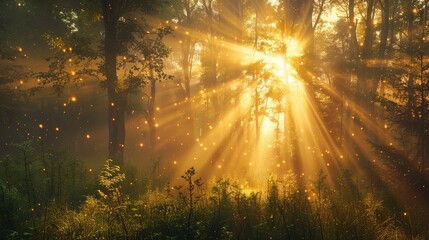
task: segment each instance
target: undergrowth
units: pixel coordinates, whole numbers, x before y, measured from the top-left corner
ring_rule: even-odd
[[[183,174],[181,184],[173,187],[168,184],[164,190],[149,190],[138,197],[132,198],[125,193],[122,187],[126,178],[119,167],[114,165],[108,159],[98,177],[99,189],[91,195],[77,208],[53,202],[41,219],[37,221],[28,238],[45,239],[424,239],[429,229],[422,224],[413,223],[411,213],[405,214],[385,207],[383,199],[375,193],[366,191],[353,181],[349,172],[345,171],[337,179],[338,185],[337,189],[330,189],[326,181],[326,175],[321,171],[314,180],[306,182],[290,171],[283,176],[272,176],[268,178],[264,187],[259,190],[251,190],[237,180],[226,178],[221,178],[204,183],[193,167],[189,169]],[[10,239],[26,238],[21,234],[13,231],[4,237]],[[2,182],[2,194],[14,195],[13,190],[7,190]]]

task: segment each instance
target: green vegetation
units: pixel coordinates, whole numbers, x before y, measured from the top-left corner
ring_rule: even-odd
[[[0,0],[0,239],[353,239],[429,239],[429,0],[84,0]]]
[[[271,176],[261,188],[250,189],[248,185],[237,180],[220,178],[204,182],[193,167],[187,170],[174,187],[167,185],[163,190],[147,188],[137,184],[132,188],[121,168],[108,159],[97,177],[90,172],[83,174],[83,166],[64,152],[54,151],[48,153],[42,158],[35,153],[29,141],[16,146],[18,151],[16,156],[7,156],[1,160],[2,172],[0,182],[0,213],[1,236],[7,239],[264,239],[422,239],[429,234],[429,227],[423,223],[428,219],[421,217],[424,212],[410,209],[406,211],[390,206],[391,199],[381,192],[373,191],[352,177],[351,173],[346,170],[336,179],[338,185],[333,189],[328,186],[326,176],[322,171],[313,179],[305,179],[290,172],[283,176]]]

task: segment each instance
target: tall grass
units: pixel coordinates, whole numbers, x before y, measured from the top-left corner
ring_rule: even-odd
[[[407,211],[406,218],[402,212],[386,208],[382,198],[375,193],[367,191],[351,178],[351,172],[345,171],[336,179],[338,186],[333,190],[326,184],[326,175],[321,171],[314,181],[305,181],[290,171],[283,176],[270,176],[263,187],[258,190],[251,190],[236,180],[228,178],[221,178],[204,183],[194,168],[187,170],[182,177],[182,183],[173,187],[168,184],[164,190],[150,190],[138,197],[131,198],[121,189],[125,176],[118,167],[113,165],[108,161],[99,176],[99,192],[93,196],[88,196],[78,209],[68,209],[65,205],[53,204],[46,215],[46,220],[36,228],[34,236],[41,239],[424,239],[429,233],[425,222],[428,218]]]

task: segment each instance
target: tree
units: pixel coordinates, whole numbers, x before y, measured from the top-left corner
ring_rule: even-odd
[[[29,94],[19,86],[27,81],[30,77],[30,73],[22,64],[21,60],[26,58],[26,46],[22,45],[20,30],[17,30],[21,24],[25,25],[25,10],[17,8],[15,1],[1,0],[0,3],[0,70],[2,73],[0,76],[0,123],[2,127],[10,126],[11,124],[15,124],[17,117],[17,113],[22,109],[21,105]],[[1,131],[6,143],[8,129],[2,128]],[[22,17],[15,22],[14,20],[16,16]],[[30,29],[25,29],[27,35],[29,30],[32,34],[33,33]]]
[[[148,68],[148,74],[147,78],[150,85],[150,95],[146,95],[148,100],[147,109],[144,114],[147,120],[149,127],[150,143],[150,147],[153,152],[156,148],[156,131],[155,112],[156,90],[156,82],[166,79],[171,80],[172,76],[168,75],[163,72],[164,64],[163,59],[167,58],[170,53],[170,49],[167,48],[163,42],[163,37],[169,34],[173,31],[169,28],[158,28],[154,33],[156,37],[154,38],[148,38],[140,44],[137,44],[135,51],[140,52],[145,60],[143,63],[144,68]]]
[[[393,124],[402,131],[409,133],[405,139],[402,139],[408,157],[415,160],[415,166],[420,172],[427,171],[426,165],[428,153],[427,141],[429,137],[428,122],[428,118],[429,74],[428,73],[429,65],[426,60],[429,55],[429,44],[426,37],[429,30],[427,26],[428,20],[427,16],[428,4],[427,0],[421,4],[416,1],[403,3],[402,8],[407,14],[403,17],[407,20],[400,30],[405,31],[407,35],[407,39],[398,39],[396,52],[397,56],[394,60],[403,63],[399,68],[391,67],[386,69],[388,78],[385,82],[386,88],[393,91],[393,93],[385,93],[379,97],[379,101],[387,111],[386,117],[389,123]]]
[[[217,121],[219,114],[219,105],[218,96],[216,92],[218,75],[218,40],[217,33],[218,23],[217,18],[218,20],[216,5],[214,0],[202,0],[203,9],[206,16],[207,21],[206,25],[207,33],[207,38],[203,44],[204,48],[201,56],[202,72],[201,81],[205,89],[209,90],[210,102],[213,108],[213,121]]]
[[[192,110],[191,91],[191,79],[192,81],[195,53],[196,49],[195,48],[198,40],[193,33],[197,32],[198,18],[200,13],[200,9],[198,6],[199,0],[174,0],[172,3],[174,19],[177,19],[178,26],[181,28],[177,33],[178,37],[180,38],[179,42],[180,46],[180,63],[182,75],[183,77],[181,86],[183,91],[184,101],[186,105],[186,113],[185,120],[187,123],[189,136],[193,139],[194,131],[194,119]]]
[[[181,40],[180,44],[181,54],[181,63],[184,81],[184,89],[186,98],[190,99],[191,95],[190,83],[192,76],[192,71],[196,41],[192,38],[192,34],[190,34],[190,31],[195,31],[195,23],[199,8],[197,7],[198,3],[198,0],[177,0],[173,2],[173,9],[179,25],[185,29],[185,33],[180,36],[185,40]]]
[[[219,31],[218,36],[220,40],[218,55],[218,88],[217,93],[220,106],[225,106],[232,107],[231,102],[235,100],[234,93],[231,88],[230,85],[233,81],[239,79],[243,71],[242,60],[243,60],[242,51],[240,51],[240,47],[244,42],[244,14],[246,2],[241,0],[218,0],[218,6],[219,12],[218,16],[219,18],[218,22],[219,28],[223,31]],[[225,113],[225,110],[219,112],[220,116]]]
[[[151,1],[102,0],[98,4],[94,2],[82,3],[84,7],[78,12],[68,9],[64,10],[72,11],[78,16],[69,20],[84,18],[83,24],[79,25],[77,31],[73,31],[62,37],[46,35],[49,43],[56,51],[54,57],[50,59],[50,71],[40,74],[44,84],[51,84],[60,92],[65,85],[71,82],[81,82],[85,78],[105,78],[102,83],[107,92],[107,122],[109,134],[108,141],[108,156],[118,164],[122,166],[125,143],[125,117],[128,105],[128,95],[145,86],[147,82],[151,83],[158,80],[169,78],[163,71],[163,62],[168,53],[166,46],[160,43],[163,37],[171,31],[161,26],[152,30],[145,22],[143,18],[136,18],[137,14],[146,13],[155,10],[155,3]],[[155,45],[153,52],[141,52],[142,44],[149,44],[147,47]],[[97,28],[103,32],[102,38],[92,33],[91,28]],[[95,39],[100,40],[101,46],[93,43]],[[99,76],[100,71],[104,77]],[[119,77],[119,72],[124,73]]]

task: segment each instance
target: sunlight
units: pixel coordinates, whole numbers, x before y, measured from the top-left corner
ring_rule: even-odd
[[[324,21],[325,19],[326,24],[334,25],[340,18],[339,15],[341,14],[341,10],[337,8],[339,7],[334,6],[332,7],[326,11],[322,13],[323,17]]]
[[[285,45],[284,52],[280,55],[264,55],[263,57],[267,63],[267,68],[270,69],[275,76],[277,78],[283,83],[288,85],[289,90],[296,89],[299,83],[296,69],[293,66],[293,61],[303,55],[303,50],[301,45],[298,41],[290,37],[285,40]]]
[[[272,5],[270,6],[277,7],[280,5],[280,1],[278,0],[268,0],[268,2]]]
[[[297,74],[296,70],[291,65],[289,62],[285,61],[285,58],[281,56],[276,56],[272,57],[268,57],[267,60],[268,61],[267,68],[270,69],[277,79],[278,78],[282,82],[292,86],[296,84],[298,82],[296,78]]]
[[[403,1],[380,1],[270,0],[265,1],[177,0],[169,4],[154,4],[148,13],[146,1],[122,1],[118,5],[103,1],[97,5],[80,3],[78,11],[64,1],[53,1],[56,10],[47,15],[43,1],[6,0],[0,1],[1,15],[7,24],[0,38],[0,127],[0,185],[0,213],[0,234],[10,238],[29,235],[35,238],[128,239],[151,238],[200,239],[359,239],[366,238],[425,239],[429,234],[429,187],[429,93],[428,84],[429,54],[425,49],[428,43],[427,0]]]
[[[288,146],[295,144],[292,140],[292,133],[295,127],[306,129],[305,137],[300,135],[299,139],[305,139],[303,146],[315,145],[313,137],[306,135],[312,132],[308,129],[316,125],[312,119],[301,127],[302,116],[310,116],[314,114],[309,108],[304,87],[294,66],[295,62],[302,56],[302,48],[298,41],[288,37],[283,42],[288,47],[274,46],[283,50],[279,53],[267,53],[256,51],[252,48],[230,42],[222,42],[222,46],[239,51],[243,66],[249,66],[258,62],[263,63],[260,70],[255,65],[255,73],[250,69],[243,71],[244,75],[225,85],[219,86],[211,91],[221,95],[228,89],[238,91],[234,101],[236,105],[228,110],[216,123],[206,123],[210,127],[202,132],[205,126],[199,128],[199,136],[194,144],[183,156],[174,158],[181,162],[180,166],[172,163],[173,179],[180,179],[180,175],[187,167],[196,166],[204,176],[220,176],[227,174],[238,177],[245,177],[253,184],[261,184],[270,173],[282,174],[291,169],[295,169],[298,173],[312,174],[321,168],[310,160],[309,165],[314,167],[299,167],[291,155],[287,153],[291,151]],[[205,103],[200,106],[207,108],[210,103],[210,92],[200,89],[201,96]],[[305,151],[300,150],[305,158],[313,158],[312,154],[307,156]],[[243,79],[247,79],[245,87],[239,84]],[[195,101],[200,101],[198,96],[194,96]],[[327,163],[320,163],[323,168]],[[271,98],[268,94],[274,94]],[[267,157],[272,159],[266,161]]]
[[[290,37],[286,39],[286,53],[287,58],[292,58],[301,57],[303,54],[303,48],[300,42],[293,38]]]

